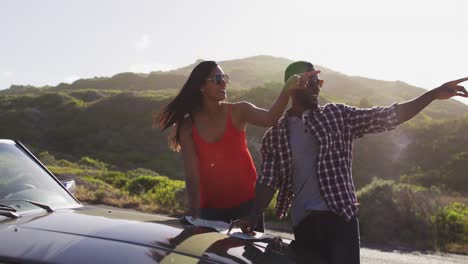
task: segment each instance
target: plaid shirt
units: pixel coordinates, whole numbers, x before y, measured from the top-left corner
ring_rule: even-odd
[[[361,109],[340,104],[328,104],[315,110],[305,112],[302,117],[306,129],[305,133],[310,133],[316,137],[320,145],[317,169],[318,182],[321,194],[330,209],[334,212],[349,220],[357,213],[358,205],[352,178],[352,144],[354,139],[359,138],[366,134],[387,131],[395,128],[398,123],[396,113],[396,104],[386,107],[377,107],[365,109]],[[276,208],[278,217],[285,218],[294,196],[292,189],[292,153],[288,138],[287,113],[276,125],[268,130],[263,138],[261,151],[263,159],[260,173],[257,182],[275,189],[279,189]]]

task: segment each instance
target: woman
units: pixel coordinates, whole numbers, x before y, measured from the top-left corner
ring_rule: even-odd
[[[247,147],[245,133],[247,123],[268,128],[276,123],[286,108],[292,90],[306,85],[310,74],[296,75],[289,79],[278,97],[269,110],[258,108],[252,104],[247,102],[228,103],[224,101],[227,96],[227,86],[229,78],[215,61],[203,61],[195,67],[179,93],[163,110],[154,120],[154,124],[163,130],[175,125],[175,133],[170,137],[169,142],[171,148],[176,151],[182,150],[190,210],[192,216],[208,220],[229,221],[248,215],[254,197],[257,174],[253,161]],[[263,221],[260,222],[259,231],[263,228]]]

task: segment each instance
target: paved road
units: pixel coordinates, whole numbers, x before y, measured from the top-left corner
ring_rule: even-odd
[[[417,252],[410,253],[392,252],[385,252],[373,249],[361,248],[361,262],[365,264],[401,264],[405,263],[418,264],[437,264],[468,263],[468,256],[463,255],[449,254],[425,254]]]
[[[361,248],[361,263],[364,264],[432,264],[468,264],[468,255],[447,254],[443,254],[437,253],[430,254],[418,252],[410,252],[388,251],[383,251],[375,249]],[[275,230],[267,230],[267,232],[276,235],[290,239],[293,239],[293,234],[281,232],[273,231]]]
[[[366,248],[361,248],[361,263],[364,264],[424,264],[468,264],[468,255],[446,254],[441,254],[437,253],[429,254],[418,252],[414,252],[384,251]],[[147,219],[165,221],[175,219],[164,215],[158,215],[142,213],[134,210],[111,207],[103,205],[85,205],[88,207],[97,207],[103,209],[112,210],[113,214],[117,216],[119,211],[132,212],[137,220]],[[267,233],[280,236],[289,239],[293,239],[293,235],[290,233],[280,232],[273,230],[267,229]]]

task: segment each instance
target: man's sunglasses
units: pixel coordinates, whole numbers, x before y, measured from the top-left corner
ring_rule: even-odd
[[[319,88],[320,87],[321,88],[323,86],[324,80],[318,78],[318,75],[312,75],[310,79],[309,78],[309,82],[312,82],[317,84]],[[309,85],[310,87],[310,84]]]
[[[231,77],[227,74],[217,74],[210,78],[207,78],[207,80],[212,80],[218,85],[220,84],[223,79],[227,84],[229,82],[230,78]]]

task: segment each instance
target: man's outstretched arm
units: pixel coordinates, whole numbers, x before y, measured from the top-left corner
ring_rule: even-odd
[[[468,78],[464,78],[448,82],[436,88],[431,90],[412,100],[399,104],[397,108],[397,114],[398,124],[404,123],[415,116],[434,100],[441,100],[448,99],[454,96],[468,97],[468,92],[464,87],[459,85],[461,83],[468,80]]]

